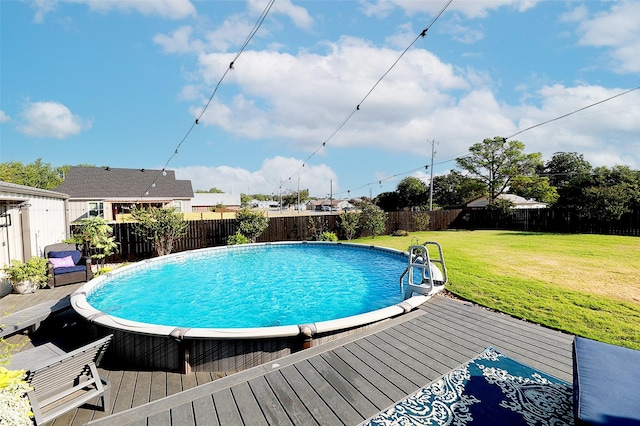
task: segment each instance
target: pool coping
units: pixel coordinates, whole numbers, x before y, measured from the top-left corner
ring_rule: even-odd
[[[365,313],[337,319],[304,324],[282,326],[243,328],[188,328],[150,324],[124,319],[110,315],[96,309],[87,302],[86,297],[90,291],[115,275],[125,273],[131,269],[137,269],[142,264],[165,262],[182,257],[187,252],[179,252],[126,265],[104,275],[99,276],[89,281],[71,295],[70,302],[74,310],[89,321],[99,325],[139,334],[163,337],[170,337],[178,340],[189,339],[256,339],[300,336],[310,338],[315,335],[362,326],[407,313],[424,303],[442,288],[437,288],[425,295],[415,295],[394,305]],[[372,245],[338,242],[282,241],[276,242],[247,244],[236,246],[225,246],[211,247],[189,251],[188,253],[200,253],[219,250],[240,250],[258,246],[308,244],[319,245],[326,244],[350,246],[382,251],[408,257],[408,253],[394,249]]]

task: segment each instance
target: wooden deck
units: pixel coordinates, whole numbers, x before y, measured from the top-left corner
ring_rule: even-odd
[[[573,337],[460,301],[437,295],[420,308],[406,315],[387,321],[360,333],[299,352],[272,363],[220,378],[210,373],[179,374],[166,372],[101,370],[101,374],[111,381],[113,405],[108,414],[87,405],[57,419],[52,425],[125,425],[239,425],[243,424],[312,425],[356,425],[473,357],[487,347],[491,346],[519,361],[523,362],[570,383],[572,379],[571,345]],[[68,331],[81,326],[70,316],[61,328],[34,333],[27,347],[47,339],[39,334],[58,335],[71,334],[78,338],[78,333]],[[74,285],[50,290],[42,290],[33,296],[36,304],[46,295],[61,297],[56,292],[65,288],[70,294]],[[19,295],[10,295],[0,300],[0,309],[6,314],[5,303]],[[28,338],[22,334],[9,339]]]

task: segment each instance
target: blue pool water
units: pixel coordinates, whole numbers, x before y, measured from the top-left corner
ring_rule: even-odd
[[[304,324],[341,318],[377,310],[401,302],[403,298],[398,279],[406,267],[406,258],[400,254],[362,246],[327,244],[274,244],[254,246],[237,246],[168,258],[163,262],[151,262],[124,274],[116,274],[88,294],[86,301],[95,308],[112,316],[152,324],[191,328],[246,328]]]

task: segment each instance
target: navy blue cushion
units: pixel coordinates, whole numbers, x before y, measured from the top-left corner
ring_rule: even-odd
[[[78,250],[69,250],[65,251],[53,251],[49,252],[47,256],[50,258],[63,258],[69,256],[71,256],[72,260],[73,260],[74,264],[78,265],[77,264],[80,260],[82,256],[81,252]]]
[[[54,274],[57,275],[75,272],[85,272],[87,268],[86,265],[75,265],[77,266],[68,267],[64,267],[54,268]]]
[[[576,336],[573,347],[574,414],[577,424],[600,425],[640,425],[640,351],[630,349],[582,338]]]

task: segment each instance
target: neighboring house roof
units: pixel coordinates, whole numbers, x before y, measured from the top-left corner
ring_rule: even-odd
[[[162,170],[89,167],[72,166],[67,172],[63,183],[53,190],[68,194],[71,199],[87,199],[91,200],[118,199],[156,199],[160,198],[183,199],[193,199],[193,192],[190,180],[175,180],[175,171],[167,170],[164,174]],[[151,185],[155,182],[155,186]]]
[[[239,194],[213,193],[195,193],[191,204],[193,208],[194,207],[214,207],[218,205],[233,206],[239,206],[241,203],[241,198]]]
[[[547,203],[540,202],[535,200],[527,199],[523,197],[513,194],[500,194],[497,198],[511,201],[514,205],[514,208],[547,208]],[[489,203],[489,196],[483,196],[467,203],[465,207],[474,208],[479,208],[487,206]]]

